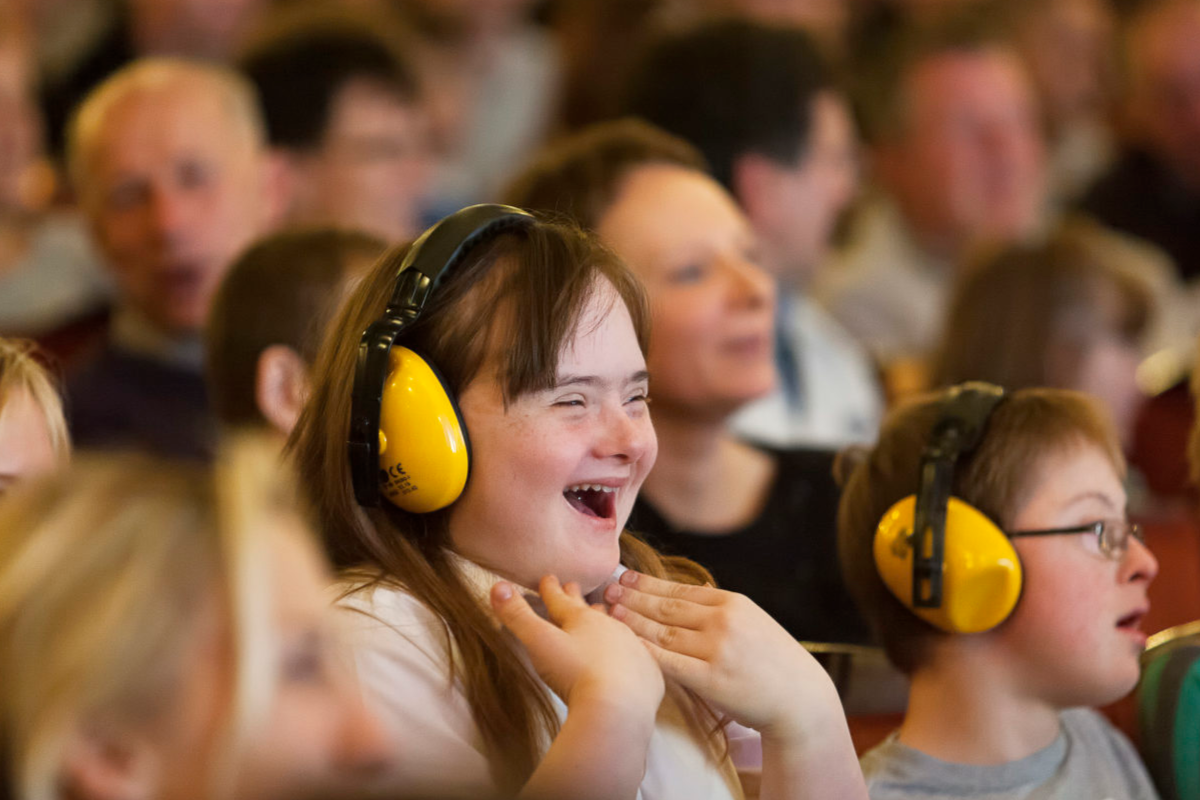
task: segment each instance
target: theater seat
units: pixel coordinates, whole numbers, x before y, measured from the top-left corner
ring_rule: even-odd
[[[1200,800],[1200,622],[1193,622],[1163,632],[1151,638],[1143,658],[1143,674],[1137,693],[1139,743],[1144,760],[1154,779],[1163,800]]]

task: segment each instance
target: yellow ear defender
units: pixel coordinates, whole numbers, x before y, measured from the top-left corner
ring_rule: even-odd
[[[498,205],[475,205],[447,217],[422,234],[410,247],[394,250],[383,257],[389,262],[399,261],[394,291],[382,317],[366,329],[360,342],[352,396],[351,424],[347,447],[355,498],[363,506],[378,506],[381,495],[400,508],[413,513],[428,513],[451,505],[463,491],[470,473],[470,446],[466,427],[453,396],[434,366],[413,350],[396,344],[405,329],[417,321],[428,299],[472,249],[504,232],[528,227],[535,219],[521,209]]]
[[[1020,597],[1022,582],[1021,563],[1007,535],[981,511],[951,495],[956,462],[980,445],[989,418],[1004,397],[1002,388],[982,383],[966,383],[950,390],[921,458],[918,492],[895,503],[880,520],[873,544],[876,568],[889,591],[918,617],[942,630],[955,633],[975,633],[990,630],[1008,617]]]

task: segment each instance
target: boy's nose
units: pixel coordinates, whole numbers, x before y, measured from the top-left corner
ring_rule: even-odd
[[[1126,581],[1143,580],[1148,583],[1153,580],[1159,569],[1158,561],[1145,543],[1138,539],[1131,536],[1129,540],[1128,548],[1122,560],[1121,570]]]

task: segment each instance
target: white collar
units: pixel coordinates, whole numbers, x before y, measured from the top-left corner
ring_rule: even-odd
[[[198,333],[173,336],[158,329],[141,313],[128,304],[121,304],[114,311],[110,331],[110,340],[123,350],[154,360],[193,370],[202,370],[204,363],[203,337]]]
[[[498,581],[506,581],[518,588],[535,611],[543,618],[547,618],[547,613],[543,602],[535,589],[520,585],[452,551],[447,551],[450,563],[456,568],[473,597],[491,613],[490,594],[492,588]],[[600,604],[608,608],[603,596],[608,585],[618,582],[622,574],[628,569],[619,563],[611,576],[603,583],[583,598],[589,604]]]

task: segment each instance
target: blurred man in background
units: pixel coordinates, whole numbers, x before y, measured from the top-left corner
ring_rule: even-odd
[[[69,147],[70,165],[80,202],[115,279],[118,295],[105,342],[96,356],[68,379],[72,429],[79,446],[134,446],[172,453],[199,454],[209,449],[211,426],[202,374],[203,350],[201,333],[213,296],[227,268],[246,245],[269,228],[277,214],[278,201],[270,178],[261,121],[252,88],[234,73],[223,68],[170,60],[145,60],[113,76],[89,97],[72,125]]]

